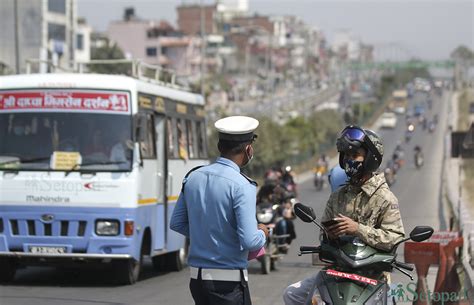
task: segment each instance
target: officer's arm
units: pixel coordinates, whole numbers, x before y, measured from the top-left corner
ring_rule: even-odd
[[[186,203],[184,199],[184,195],[183,192],[181,192],[174,210],[173,211],[172,216],[170,222],[170,229],[188,237],[189,237],[189,225],[187,209]]]
[[[257,229],[256,210],[256,187],[251,184],[247,184],[237,187],[234,191],[234,211],[237,223],[237,232],[241,244],[244,249],[251,251],[257,250],[261,248],[265,245],[266,238],[264,232]]]
[[[371,246],[379,249],[389,251],[396,243],[404,238],[405,234],[402,222],[397,199],[395,198],[384,202],[380,217],[378,219],[380,224],[378,229],[365,225],[359,223],[359,229],[358,236]]]

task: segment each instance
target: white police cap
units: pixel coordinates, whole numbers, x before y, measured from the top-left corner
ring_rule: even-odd
[[[241,142],[251,141],[258,136],[254,134],[254,130],[259,126],[259,121],[253,118],[245,116],[232,116],[217,120],[214,125],[219,133],[219,139],[222,140]]]

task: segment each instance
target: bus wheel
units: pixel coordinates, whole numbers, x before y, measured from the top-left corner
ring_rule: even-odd
[[[0,257],[0,271],[1,269],[0,276],[0,283],[4,283],[12,281],[15,275],[17,267],[17,262],[14,258],[6,257]]]
[[[118,283],[122,285],[131,285],[137,282],[140,276],[141,271],[142,267],[143,257],[143,251],[144,249],[142,244],[140,256],[138,261],[132,258],[124,260],[119,260],[115,261],[116,278]]]
[[[179,271],[183,269],[186,263],[186,252],[184,248],[182,248],[177,251],[166,254],[166,269],[170,271]]]

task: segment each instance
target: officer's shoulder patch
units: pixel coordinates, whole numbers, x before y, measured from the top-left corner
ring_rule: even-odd
[[[241,172],[239,173],[250,183],[255,186],[258,186],[258,183],[243,173]]]
[[[391,203],[390,205],[390,209],[393,210],[399,209],[399,204],[397,203]]]

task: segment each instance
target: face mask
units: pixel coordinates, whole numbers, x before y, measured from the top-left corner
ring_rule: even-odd
[[[254,156],[253,151],[253,149],[250,145],[250,149],[252,150],[252,153],[250,157],[247,149],[245,150],[247,158],[248,161],[243,165],[242,164],[242,168],[248,166],[251,162],[252,161]]]
[[[13,131],[16,136],[20,136],[23,135],[25,130],[24,127],[20,126],[15,126],[13,129]]]
[[[344,169],[347,176],[353,178],[351,177],[355,177],[358,175],[362,172],[363,162],[361,161],[357,161],[350,159],[345,159],[344,162]]]

